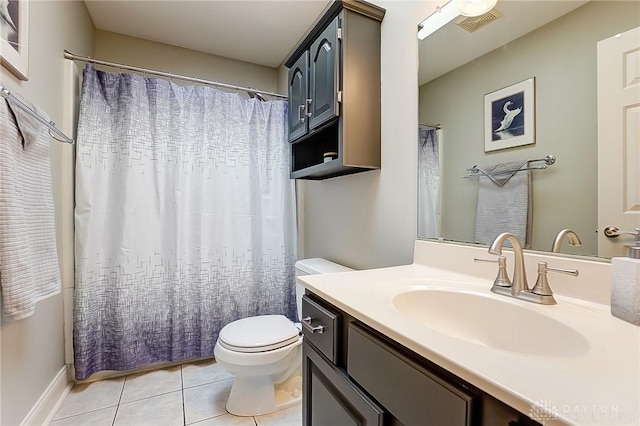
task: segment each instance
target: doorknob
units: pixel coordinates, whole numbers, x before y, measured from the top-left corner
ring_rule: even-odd
[[[616,227],[610,226],[611,227],[606,227],[604,230],[604,235],[609,238],[616,238],[620,236],[621,235],[632,235],[637,237],[640,236],[640,228],[636,228],[632,231],[626,230],[620,230]]]
[[[640,228],[634,228],[634,231],[622,231],[615,227],[607,227],[604,231],[605,236],[609,238],[616,238],[621,235],[626,235],[626,234],[634,236],[635,241],[635,245],[629,247],[628,257],[635,259],[640,259]]]

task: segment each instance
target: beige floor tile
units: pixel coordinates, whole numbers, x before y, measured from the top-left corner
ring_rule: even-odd
[[[54,417],[55,420],[118,405],[124,384],[124,378],[115,378],[117,379],[102,380],[86,384],[76,385],[68,395],[63,404]]]
[[[262,416],[256,416],[256,420],[257,426],[302,426],[302,404],[274,413]]]
[[[84,426],[88,425],[95,426],[112,426],[116,414],[117,406],[107,408],[93,411],[87,413],[69,417],[54,421],[50,423],[50,426]]]
[[[182,367],[183,381],[184,389],[204,384],[231,379],[233,376],[216,363],[215,359],[205,361],[189,364],[184,364]]]
[[[244,417],[234,416],[230,414],[226,414],[221,416],[215,417],[191,424],[194,426],[254,426],[256,425],[255,421],[253,417]]]
[[[182,394],[181,390],[169,393],[127,403],[119,405],[115,420],[114,426],[178,426],[184,424]]]
[[[180,390],[182,389],[182,385],[181,370],[180,365],[166,369],[150,371],[127,376],[122,394],[121,403],[125,403]]]
[[[195,387],[184,389],[184,404],[186,424],[189,424],[227,413],[225,407],[226,403],[233,381],[231,380],[224,380]]]

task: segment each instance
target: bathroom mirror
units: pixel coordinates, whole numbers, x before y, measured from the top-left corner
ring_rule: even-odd
[[[419,102],[418,229],[419,238],[433,238],[475,244],[476,212],[480,180],[476,177],[462,178],[471,174],[467,169],[520,160],[542,159],[552,153],[558,160],[546,169],[531,170],[532,229],[529,248],[540,251],[551,251],[556,234],[566,228],[573,229],[583,243],[573,247],[566,238],[559,249],[561,253],[597,256],[598,241],[597,74],[596,46],[598,41],[640,26],[640,5],[634,1],[528,1],[500,0],[489,16],[480,20],[456,18],[419,42]],[[529,80],[533,82],[535,117],[533,144],[509,147],[497,150],[485,150],[485,101],[497,98],[505,100],[511,87]],[[494,205],[495,219],[501,221],[509,206]],[[542,166],[545,162],[535,162],[529,166]]]

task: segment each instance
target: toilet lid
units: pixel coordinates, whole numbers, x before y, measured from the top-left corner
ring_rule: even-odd
[[[219,335],[219,341],[221,345],[227,349],[238,352],[263,352],[280,348],[295,342],[299,339],[299,330],[289,319],[282,315],[264,315],[241,319],[224,326]]]

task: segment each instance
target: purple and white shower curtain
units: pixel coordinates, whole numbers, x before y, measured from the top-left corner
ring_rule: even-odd
[[[161,361],[178,361],[191,357],[211,356],[221,327],[234,320],[259,314],[283,314],[294,320],[296,314],[294,270],[295,252],[295,205],[294,182],[290,180],[285,101],[262,102],[206,87],[184,87],[165,80],[126,74],[102,72],[87,64],[84,75],[77,140],[75,233],[76,237],[76,274],[74,306],[74,350],[76,379],[82,380],[101,370],[126,370]]]

